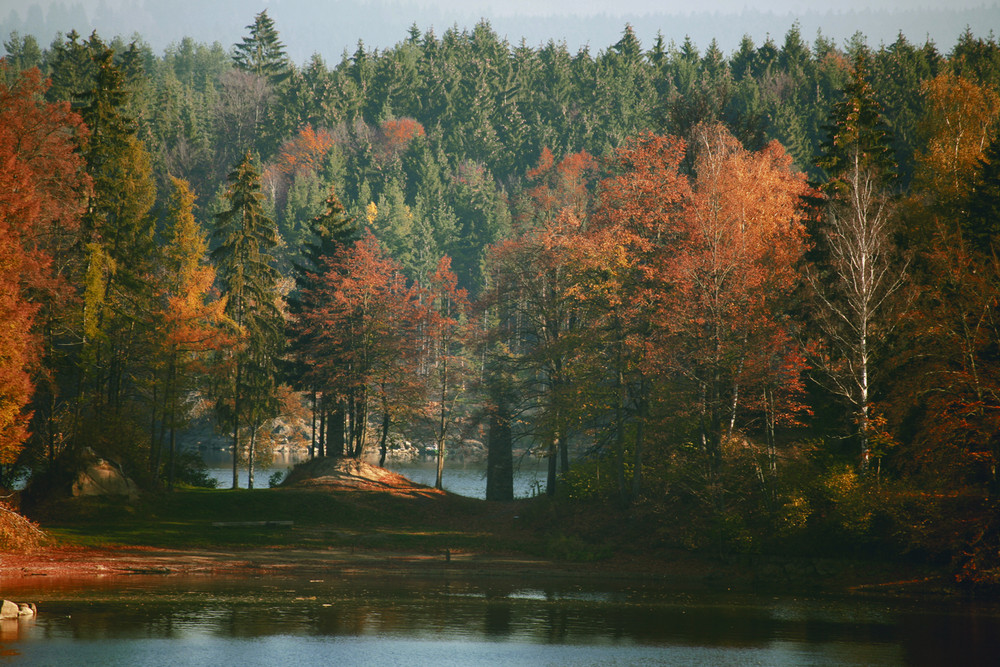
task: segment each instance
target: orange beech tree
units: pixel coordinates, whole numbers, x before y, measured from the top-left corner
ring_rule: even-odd
[[[747,151],[722,125],[701,125],[694,131],[692,195],[683,217],[682,239],[667,276],[669,285],[656,334],[661,341],[658,360],[686,388],[689,399],[697,408],[698,437],[708,460],[710,484],[718,473],[724,442],[733,436],[741,409],[754,408],[769,415],[772,425],[779,405],[784,413],[799,407],[794,400],[779,402],[776,397],[790,398],[803,389],[798,374],[804,367],[802,354],[796,348],[787,311],[788,301],[800,278],[797,267],[805,249],[802,197],[809,191],[803,175],[792,170],[792,159],[776,141],[757,152]],[[768,465],[774,466],[773,447]]]
[[[59,326],[60,315],[72,293],[63,281],[71,267],[69,252],[56,263],[54,254],[66,251],[79,225],[88,185],[73,138],[84,133],[79,116],[70,112],[68,104],[48,104],[42,99],[46,88],[37,69],[24,72],[13,84],[0,83],[0,472],[10,470],[29,435],[30,407],[41,360],[48,352],[41,337]],[[42,408],[45,413],[42,427],[45,431],[56,392],[48,388],[49,405]],[[1,474],[0,485],[7,481]]]
[[[582,219],[587,213],[590,201],[590,187],[597,173],[597,163],[591,155],[585,151],[567,155],[557,164],[551,150],[546,147],[542,151],[535,167],[527,171],[526,178],[531,185],[526,191],[527,196],[521,207],[523,209],[519,218],[522,224],[550,220],[567,209],[571,210]]]
[[[599,321],[600,345],[593,350],[604,359],[611,378],[607,384],[591,382],[590,387],[610,387],[605,396],[586,403],[613,412],[610,424],[615,444],[618,496],[623,503],[636,499],[641,491],[643,441],[652,395],[652,331],[656,314],[665,308],[664,300],[670,288],[666,279],[680,238],[684,204],[690,197],[690,185],[679,169],[685,154],[685,143],[679,138],[645,133],[630,140],[616,152],[612,165],[614,173],[600,184],[599,201],[593,217],[591,232],[597,261],[588,261],[587,289],[579,293],[580,297],[594,302],[602,316]],[[632,481],[628,484],[626,458],[627,436],[632,433]]]
[[[795,267],[806,247],[801,198],[808,191],[803,176],[792,171],[791,159],[776,142],[755,153],[746,150],[721,125],[701,125],[692,132],[693,176],[681,172],[687,149],[682,139],[643,134],[617,152],[614,175],[602,182],[591,237],[603,249],[581,294],[602,302],[600,324],[603,350],[617,399],[606,404],[617,432],[618,490],[626,501],[624,451],[630,449],[633,455],[632,497],[639,495],[642,464],[642,440],[651,400],[659,403],[660,416],[670,419],[696,443],[704,459],[705,483],[715,504],[721,503],[718,480],[725,443],[759,416],[772,426],[800,409],[802,357],[794,344],[786,306],[799,277]],[[774,439],[769,437],[769,464],[775,465]],[[632,433],[632,444],[624,444],[624,433]]]

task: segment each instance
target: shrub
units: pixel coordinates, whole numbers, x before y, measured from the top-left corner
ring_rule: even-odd
[[[0,551],[22,551],[37,548],[45,536],[38,526],[12,509],[5,503],[0,500]]]

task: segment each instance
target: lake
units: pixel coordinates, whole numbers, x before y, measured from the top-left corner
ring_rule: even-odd
[[[36,621],[4,623],[0,629],[0,664],[23,665],[297,665],[529,665],[993,665],[1000,654],[1000,612],[995,605],[945,600],[920,603],[894,599],[696,594],[667,590],[649,582],[556,578],[548,583],[537,577],[453,577],[446,573],[424,576],[348,576],[330,572],[313,579],[279,578],[231,579],[119,576],[81,587],[38,584],[34,590],[6,591],[6,597],[37,600],[40,612]]]
[[[446,462],[442,478],[444,489],[453,493],[474,498],[484,499],[486,490],[486,463],[472,463]],[[543,459],[525,458],[516,467],[514,477],[514,492],[516,498],[532,497],[544,491],[547,474],[547,461]],[[386,468],[403,475],[415,483],[433,487],[436,480],[436,462],[432,460],[418,460],[411,462],[387,462]],[[230,488],[232,484],[232,464],[228,453],[218,452],[207,452],[204,456],[210,476],[217,480],[220,488]],[[255,488],[268,488],[268,478],[275,472],[283,474],[302,459],[299,455],[278,454],[273,462],[264,468],[255,469]],[[241,488],[246,488],[248,480],[248,470],[238,470]]]

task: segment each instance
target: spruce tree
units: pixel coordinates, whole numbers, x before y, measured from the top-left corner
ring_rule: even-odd
[[[278,407],[277,394],[278,359],[282,350],[283,319],[279,307],[278,274],[274,266],[273,252],[278,242],[276,225],[265,212],[261,178],[251,153],[247,152],[243,160],[230,175],[226,199],[230,207],[217,215],[213,239],[216,246],[212,252],[223,296],[227,299],[225,312],[236,328],[236,341],[226,356],[228,371],[221,380],[217,394],[217,413],[222,423],[232,431],[233,451],[233,488],[238,488],[238,469],[243,431],[249,434],[250,488],[253,484],[253,456],[257,429],[276,415]]]
[[[979,251],[989,254],[997,252],[995,239],[1000,238],[1000,132],[995,132],[991,142],[979,163],[979,172],[975,180],[962,221],[965,232],[971,244]]]
[[[817,166],[824,170],[828,178],[822,187],[826,191],[843,191],[846,186],[846,176],[859,169],[870,173],[880,185],[886,186],[894,177],[894,163],[889,132],[882,118],[882,108],[875,97],[874,91],[868,78],[869,59],[865,51],[860,51],[855,59],[852,75],[844,89],[842,99],[833,106],[829,124],[824,128],[827,132],[827,138],[821,145],[821,155],[817,160]]]
[[[149,213],[155,201],[155,188],[150,157],[137,135],[137,124],[128,110],[130,96],[123,72],[114,59],[114,52],[93,35],[88,47],[94,51],[95,74],[89,90],[82,95],[80,113],[89,130],[81,151],[93,186],[83,218],[80,251],[84,259],[84,277],[79,388],[82,401],[89,405],[78,425],[87,440],[104,449],[104,454],[123,462],[133,457],[139,429],[146,419],[138,405],[147,390],[151,371],[150,347],[154,334],[150,313],[153,309],[154,223]]]
[[[251,32],[234,47],[234,61],[238,68],[266,79],[274,86],[281,84],[291,75],[292,69],[284,50],[284,45],[281,41],[272,19],[267,14],[264,10],[255,16],[254,23],[244,27]]]
[[[313,292],[318,286],[318,277],[328,270],[328,260],[358,240],[357,222],[347,215],[335,191],[331,188],[325,203],[324,212],[310,222],[310,239],[305,243],[300,261],[295,266],[296,291],[289,299],[289,309],[293,317],[290,324],[291,358],[284,371],[291,384],[312,393],[314,410],[312,452],[319,455],[342,455],[344,450],[345,414],[342,401],[334,399],[329,387],[325,387],[321,378],[311,371],[313,365],[305,352],[311,347],[314,336],[300,326],[302,314],[316,305]]]

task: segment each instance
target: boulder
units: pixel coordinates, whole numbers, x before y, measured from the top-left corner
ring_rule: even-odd
[[[15,603],[7,600],[3,600],[0,606],[0,620],[18,619],[20,611],[19,606]]]
[[[126,496],[131,500],[135,500],[138,496],[138,488],[134,482],[123,474],[119,468],[112,463],[94,456],[76,476],[71,488],[71,492],[74,497],[89,496]]]

